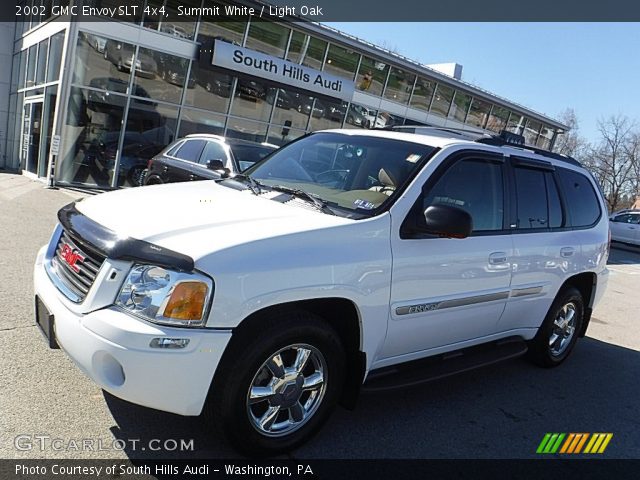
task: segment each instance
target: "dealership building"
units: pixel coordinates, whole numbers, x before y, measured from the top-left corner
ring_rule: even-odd
[[[208,0],[147,0],[136,4],[153,6],[146,15],[141,7],[129,21],[78,19],[71,21],[51,6],[80,4],[82,0],[28,0],[24,5],[46,5],[45,16],[26,17],[23,23],[0,23],[0,56],[6,68],[0,71],[0,169],[11,170],[58,184],[110,189],[134,184],[147,160],[177,138],[194,133],[209,133],[281,145],[311,131],[330,128],[376,128],[397,125],[429,125],[499,133],[503,130],[523,135],[529,145],[551,149],[557,136],[568,128],[560,122],[460,80],[460,67],[426,66],[367,42],[316,23],[296,21],[273,22],[224,17],[224,3]],[[174,21],[177,5],[193,7],[194,16]],[[94,5],[116,5],[112,0],[91,0]],[[219,5],[218,15],[201,9]],[[168,15],[153,15],[161,6]]]

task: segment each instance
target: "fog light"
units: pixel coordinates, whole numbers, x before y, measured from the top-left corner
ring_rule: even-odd
[[[157,348],[176,349],[185,348],[189,344],[190,340],[182,338],[155,338],[151,340],[150,345],[151,348]]]

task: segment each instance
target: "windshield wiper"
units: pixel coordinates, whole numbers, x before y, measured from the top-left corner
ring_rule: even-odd
[[[267,188],[285,193],[310,201],[320,210],[324,212],[332,215],[336,215],[336,213],[332,211],[327,202],[303,190],[289,187],[281,185],[277,185],[271,186],[271,185]]]
[[[236,179],[245,180],[251,190],[255,195],[260,195],[262,192],[262,188],[260,188],[265,186],[248,175],[239,173],[235,175],[231,178]]]

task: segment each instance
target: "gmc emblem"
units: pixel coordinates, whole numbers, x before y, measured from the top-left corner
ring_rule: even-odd
[[[71,269],[77,273],[81,272],[77,264],[77,263],[81,263],[84,261],[85,257],[74,251],[70,245],[63,243],[62,248],[60,255],[64,261],[68,264]]]

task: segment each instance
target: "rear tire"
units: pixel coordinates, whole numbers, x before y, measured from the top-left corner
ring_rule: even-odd
[[[288,310],[260,318],[258,328],[241,331],[235,334],[217,369],[203,414],[206,422],[222,430],[226,439],[238,450],[251,455],[267,455],[288,451],[305,442],[319,430],[337,403],[344,384],[345,358],[344,348],[337,333],[321,318],[303,310]]]
[[[534,339],[529,342],[528,359],[539,366],[550,368],[560,365],[570,354],[576,343],[584,321],[584,304],[582,296],[579,290],[571,285],[562,289],[558,294]]]

